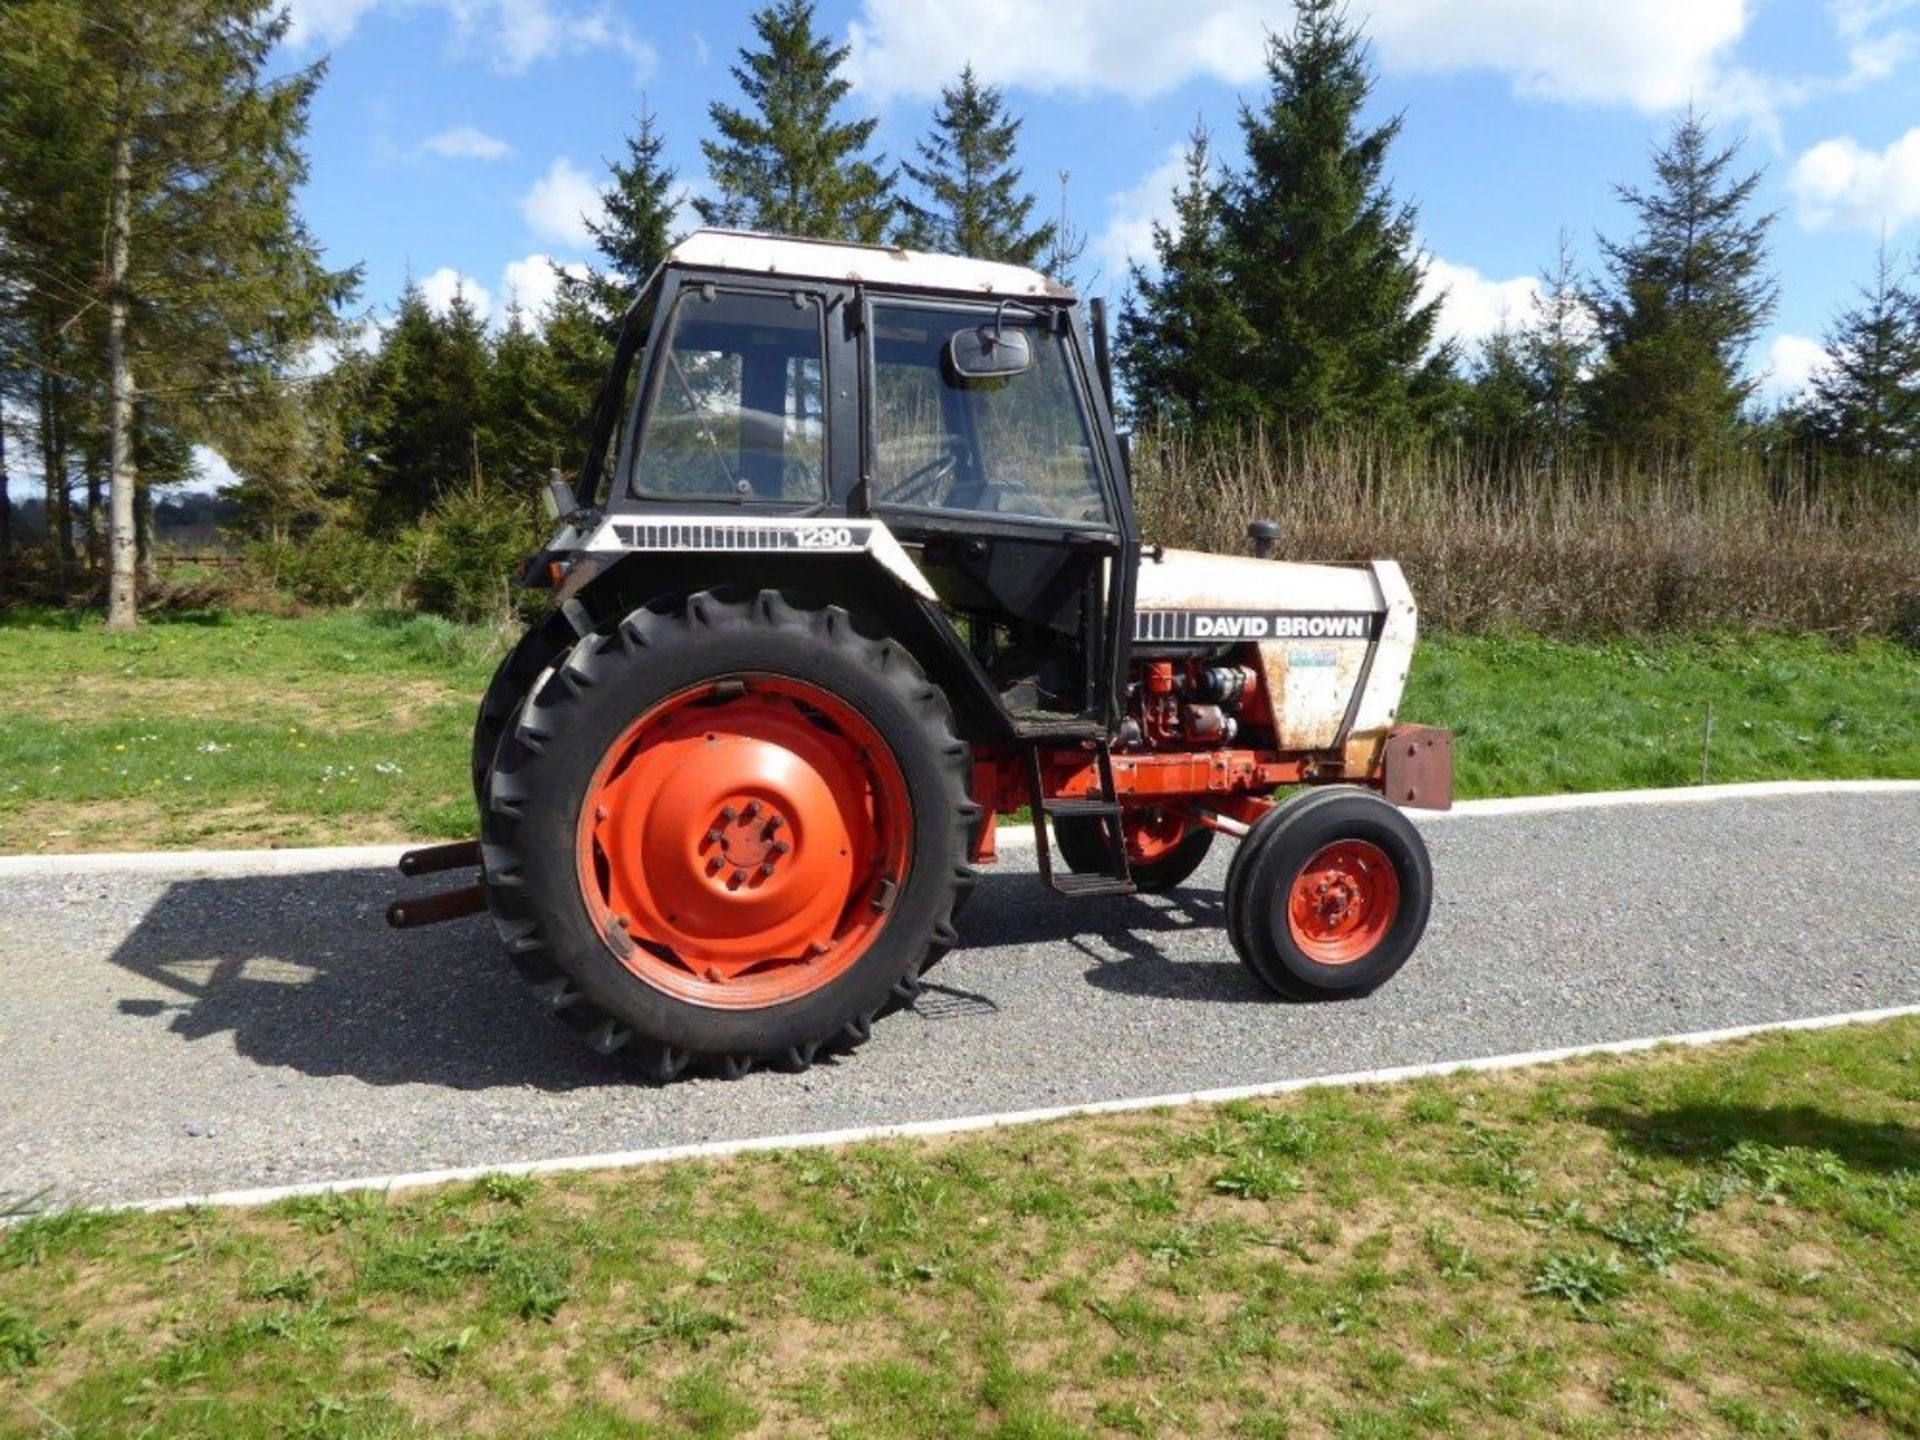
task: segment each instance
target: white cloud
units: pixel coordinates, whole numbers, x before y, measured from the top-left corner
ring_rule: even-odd
[[[1783,332],[1772,340],[1767,353],[1767,365],[1760,384],[1761,392],[1776,402],[1790,400],[1804,390],[1818,373],[1830,364],[1829,352],[1818,342],[1806,337]]]
[[[446,316],[457,293],[464,294],[468,304],[480,319],[486,320],[492,312],[492,295],[485,287],[451,267],[442,267],[420,281],[419,286],[427,306],[437,315]]]
[[[287,0],[291,21],[287,43],[296,50],[345,43],[368,14],[382,6],[392,9],[431,7],[444,11],[453,23],[455,49],[460,53],[481,55],[502,73],[517,74],[542,61],[602,51],[618,54],[630,61],[639,80],[650,76],[657,63],[656,49],[636,33],[616,5],[607,0],[587,6],[570,5],[558,0]]]
[[[1152,231],[1155,223],[1171,224],[1174,208],[1173,194],[1185,181],[1185,142],[1172,145],[1161,162],[1143,176],[1132,188],[1109,197],[1109,222],[1092,246],[1113,286],[1123,285],[1131,262],[1150,264],[1153,259]]]
[[[854,72],[861,87],[881,98],[930,95],[969,56],[985,80],[1047,91],[1112,91],[1138,98],[1164,93],[1199,75],[1247,85],[1263,73],[1265,32],[1291,25],[1291,0],[1138,0],[1121,7],[1094,0],[1053,0],[1049,5],[957,5],[948,0],[863,0],[860,18],[850,27]],[[1650,111],[1679,106],[1701,91],[1748,24],[1750,0],[1612,0],[1605,5],[1557,0],[1400,0],[1362,15],[1382,67],[1391,72],[1489,71],[1508,76],[1518,94],[1586,103],[1622,103]]]
[[[180,488],[188,492],[209,493],[221,491],[241,483],[241,478],[224,456],[204,445],[195,445],[192,450],[194,471],[193,478]]]
[[[518,206],[528,227],[535,237],[583,248],[593,241],[588,222],[600,223],[604,216],[604,189],[564,156],[556,157],[545,174],[521,198]]]
[[[1437,340],[1456,339],[1469,346],[1504,326],[1516,329],[1528,323],[1541,288],[1537,278],[1529,275],[1502,280],[1490,279],[1471,266],[1452,263],[1435,256],[1428,256],[1419,301],[1424,304],[1440,295],[1441,308],[1436,329]]]
[[[1801,221],[1812,230],[1841,227],[1869,230],[1895,229],[1920,215],[1920,127],[1915,127],[1880,151],[1869,150],[1849,135],[1823,141],[1805,152],[1794,165],[1788,181],[1800,203]]]
[[[379,346],[386,323],[377,317],[368,317],[347,331],[345,335],[337,339],[319,339],[312,342],[290,370],[294,379],[312,379],[332,371],[347,353],[369,354]]]
[[[419,145],[417,153],[452,159],[468,159],[491,161],[504,158],[513,152],[506,142],[474,126],[460,125],[430,136]]]
[[[543,325],[559,292],[561,271],[572,277],[585,278],[587,267],[576,262],[556,262],[548,255],[536,252],[508,263],[501,278],[502,293],[509,303],[518,303],[526,322],[536,330]]]
[[[381,0],[288,0],[287,7],[290,22],[287,43],[296,50],[316,46],[337,44],[349,37],[363,16],[378,4]]]

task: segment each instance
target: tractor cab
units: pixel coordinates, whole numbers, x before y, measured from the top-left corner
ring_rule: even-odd
[[[628,316],[598,414],[581,489],[601,517],[725,516],[771,522],[787,548],[821,548],[849,531],[828,521],[880,520],[923,580],[1003,713],[1017,725],[1098,726],[1117,718],[1118,668],[1137,542],[1125,471],[1089,329],[1071,293],[1034,272],[1013,266],[879,248],[703,230],[677,246]]]

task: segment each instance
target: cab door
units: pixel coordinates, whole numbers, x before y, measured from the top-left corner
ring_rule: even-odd
[[[867,357],[867,441],[861,489],[865,510],[883,519],[915,557],[1021,731],[1104,729],[1117,719],[1117,670],[1124,639],[1115,620],[1128,588],[1122,567],[1124,515],[1081,347],[1065,307],[958,302],[869,293],[861,310]],[[1021,372],[982,379],[961,375],[949,352],[955,337],[999,332],[999,327],[1019,329],[1031,360]]]

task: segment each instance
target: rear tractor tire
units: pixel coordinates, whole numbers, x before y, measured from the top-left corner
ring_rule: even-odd
[[[1159,809],[1128,809],[1121,820],[1131,875],[1138,891],[1151,893],[1169,890],[1186,881],[1203,862],[1213,844],[1214,832],[1205,826]],[[1084,816],[1061,816],[1052,822],[1057,851],[1075,873],[1104,873],[1109,869],[1108,846],[1101,819]]]
[[[484,812],[487,773],[493,763],[502,733],[543,672],[568,652],[587,626],[584,611],[556,611],[530,626],[499,663],[484,693],[476,717],[471,746],[471,770],[475,797]]]
[[[490,909],[514,962],[547,1006],[602,1054],[623,1053],[654,1079],[669,1080],[696,1061],[734,1077],[759,1064],[802,1069],[820,1052],[862,1044],[876,1017],[916,996],[920,972],[955,940],[951,914],[973,881],[967,837],[979,813],[967,794],[970,751],[955,735],[947,700],[901,645],[862,632],[842,608],[809,609],[774,591],[728,599],[708,592],[637,610],[575,642],[505,727],[485,779],[482,855]]]
[[[1298,1000],[1364,996],[1385,982],[1407,962],[1423,935],[1432,905],[1431,861],[1418,830],[1399,809],[1370,791],[1343,785],[1293,796],[1262,818],[1242,841],[1229,871],[1224,900],[1229,934],[1239,958],[1263,984],[1285,997]]]

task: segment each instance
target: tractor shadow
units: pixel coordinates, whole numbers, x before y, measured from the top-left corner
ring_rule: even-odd
[[[1127,997],[1222,1003],[1285,1003],[1253,978],[1234,957],[1224,934],[1224,908],[1218,887],[1192,883],[1161,894],[1072,899],[1049,893],[1034,875],[984,873],[958,923],[963,950],[1059,944],[1085,960],[1084,980],[1096,989]],[[1182,942],[1183,935],[1210,938]]]
[[[182,878],[171,883],[109,960],[144,983],[117,1003],[121,1014],[160,1022],[186,1043],[224,1041],[254,1063],[322,1077],[350,1076],[372,1085],[424,1084],[466,1090],[521,1086],[551,1092],[626,1083],[626,1077],[541,1014],[504,958],[484,915],[400,934],[385,924],[384,908],[401,890],[425,888],[384,871],[342,870],[279,875]],[[959,923],[962,952],[1056,946],[1087,962],[1084,979],[1099,990],[1141,998],[1243,1002],[1274,999],[1229,958],[1175,958],[1168,946],[1183,930],[1217,930],[1221,918],[1217,892],[1183,889],[1164,896],[1072,901],[1045,892],[1034,875],[984,875]],[[990,995],[957,988],[946,972],[935,970],[919,1008],[930,1019],[983,1015],[998,1009]],[[1047,963],[1027,953],[1007,956],[1007,964]]]
[[[384,871],[345,870],[282,875],[192,878],[173,881],[109,960],[144,982],[139,996],[119,1000],[120,1013],[166,1021],[171,1033],[191,1043],[229,1038],[236,1052],[260,1064],[317,1076],[351,1076],[373,1085],[427,1084],[465,1090],[523,1086],[553,1092],[618,1082],[621,1077],[538,1011],[501,953],[489,921],[480,916],[402,934],[387,927],[383,909],[401,890],[425,887]]]

